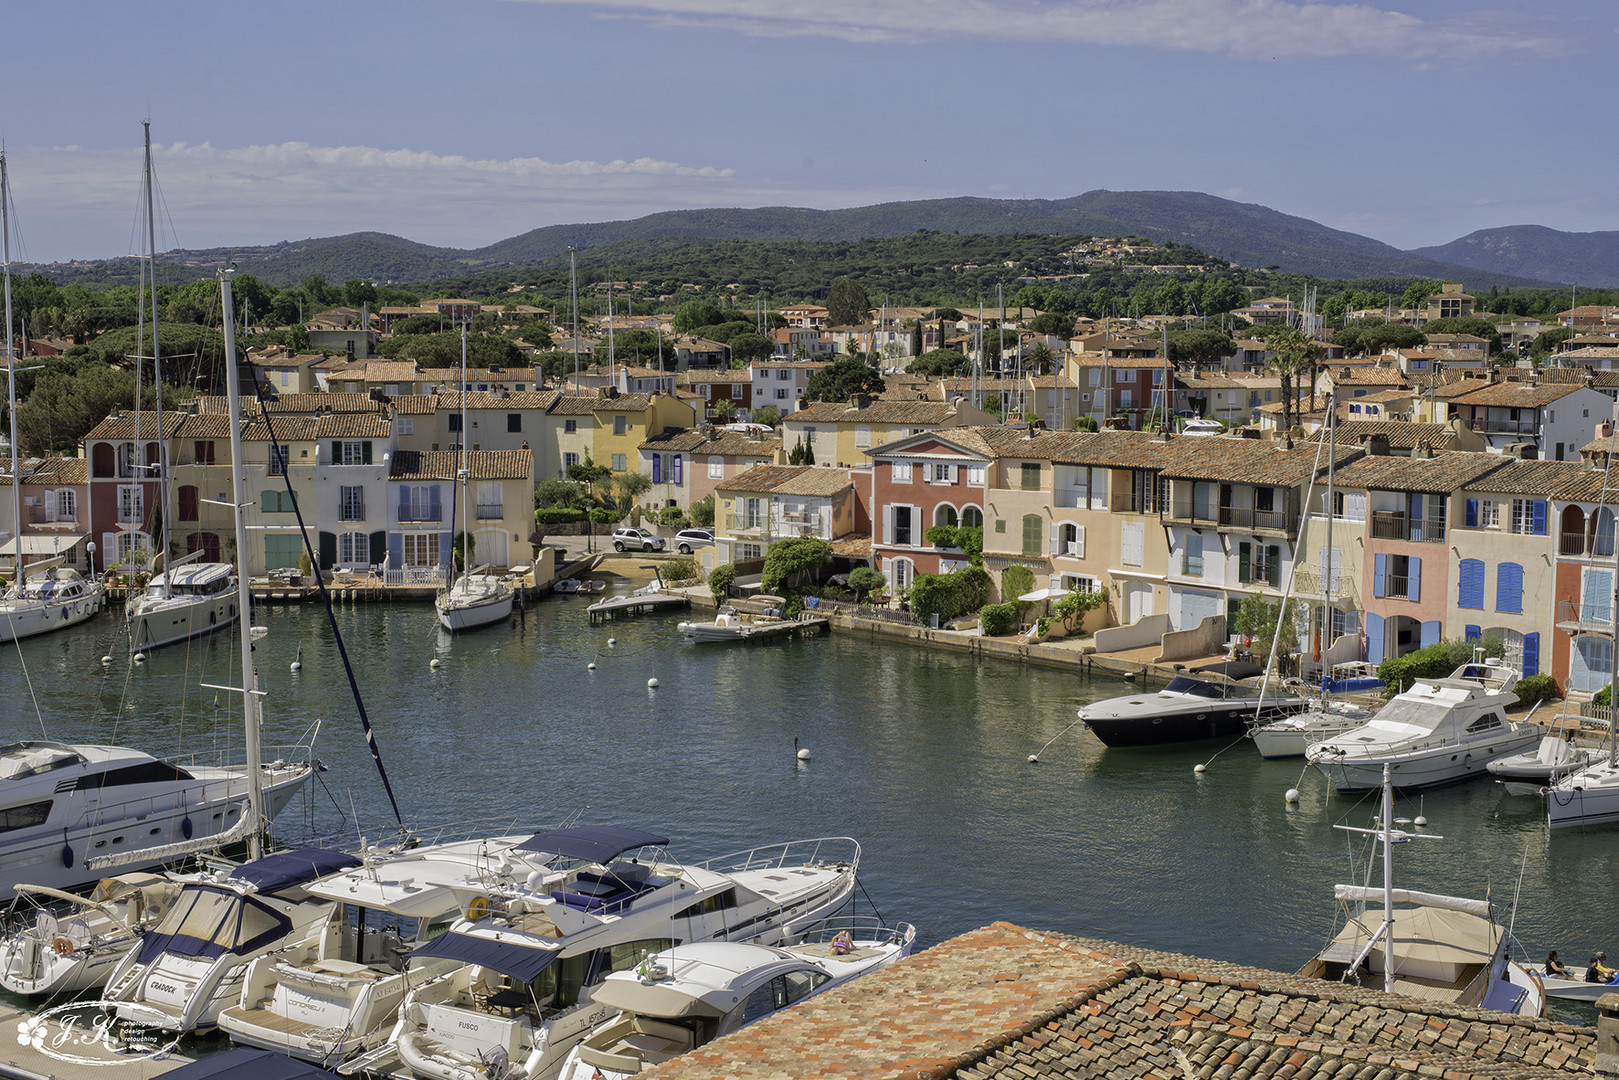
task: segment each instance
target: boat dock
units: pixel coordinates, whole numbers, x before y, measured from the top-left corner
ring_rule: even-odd
[[[641,614],[668,608],[684,608],[689,610],[691,606],[690,597],[684,593],[638,592],[604,599],[587,607],[591,623],[623,614]]]
[[[0,1003],[0,1075],[18,1080],[148,1080],[192,1063],[190,1057],[171,1052],[150,1057],[122,1042],[117,1025],[97,1027],[88,1009],[75,1009],[72,1023],[60,1023],[54,1017],[38,1021],[29,1009]],[[153,1031],[152,1037],[166,1041],[174,1037]],[[131,1033],[138,1046],[143,1036]]]

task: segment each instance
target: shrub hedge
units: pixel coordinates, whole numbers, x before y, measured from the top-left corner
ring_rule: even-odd
[[[980,609],[980,624],[983,635],[989,637],[1001,636],[1015,632],[1018,628],[1020,616],[1020,607],[1017,602],[987,605]]]
[[[909,597],[912,613],[923,620],[936,613],[941,623],[975,611],[982,607],[989,598],[991,582],[987,572],[976,566],[970,566],[945,574],[922,574],[914,577],[910,588]]]

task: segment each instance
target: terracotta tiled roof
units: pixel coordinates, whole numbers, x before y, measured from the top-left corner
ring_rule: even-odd
[[[469,391],[464,394],[467,409],[509,410],[546,409],[561,395],[558,390],[513,392],[502,394],[484,391]],[[455,391],[440,391],[435,397],[437,409],[441,411],[457,411],[461,406],[462,393]]]
[[[895,424],[942,424],[956,419],[957,413],[953,404],[947,402],[927,401],[895,401],[875,400],[863,409],[857,409],[850,404],[837,402],[818,402],[788,416],[788,422],[811,424],[841,423],[860,424],[884,423]]]
[[[314,436],[318,439],[340,438],[359,439],[385,439],[389,437],[392,420],[383,414],[338,414],[316,417]]]
[[[831,554],[836,557],[858,560],[869,560],[872,548],[872,536],[867,533],[848,533],[831,541]]]
[[[1459,452],[1446,452],[1427,458],[1369,456],[1336,470],[1335,481],[1338,487],[1374,490],[1450,494],[1462,488],[1475,485],[1479,479],[1513,460],[1496,454]]]
[[[1588,467],[1580,472],[1564,477],[1552,494],[1554,498],[1565,501],[1593,503],[1612,503],[1619,499],[1619,475],[1610,476],[1605,468],[1599,467]],[[1607,440],[1602,440],[1602,452],[1607,453]]]
[[[296,414],[292,415],[272,415],[269,425],[261,418],[257,417],[244,421],[242,439],[246,442],[270,442],[273,427],[274,440],[283,444],[315,440],[318,419],[313,416]]]
[[[593,416],[597,399],[593,396],[578,396],[563,394],[559,394],[548,409],[548,414],[566,416]]]
[[[682,374],[680,382],[684,385],[725,384],[748,384],[753,380],[753,372],[743,369],[689,371]]]
[[[456,480],[458,455],[456,451],[421,451],[399,450],[390,459],[389,480]],[[465,455],[465,465],[470,480],[529,479],[532,471],[532,452],[527,450],[508,451],[468,451]]]
[[[1290,450],[1275,442],[1222,436],[1179,438],[1169,445],[1171,460],[1164,467],[1163,474],[1171,478],[1265,485],[1299,485],[1325,470],[1329,464],[1318,446],[1299,443]],[[1340,444],[1335,449],[1339,469],[1363,454],[1362,448]]]
[[[86,483],[88,479],[87,461],[83,458],[71,457],[53,457],[42,460],[33,472],[33,482],[65,485]]]
[[[656,1068],[658,1080],[835,1080],[855,1077],[984,1080],[1463,1080],[1510,1077],[1532,1080],[1591,1074],[1595,1051],[1595,1029],[1440,1004],[1253,968],[998,924],[959,936],[840,989],[815,997]]]
[[[300,394],[282,394],[267,400],[268,411],[275,413],[315,413],[327,410],[338,413],[381,412],[387,407],[365,393],[335,393],[315,392]],[[228,398],[224,396],[206,396],[199,399],[199,413],[226,413],[228,409]],[[245,395],[238,399],[243,416],[258,415],[260,410],[257,398]]]
[[[643,412],[650,406],[653,395],[645,393],[630,393],[611,398],[601,397],[593,399],[595,412]]]
[[[187,416],[176,433],[176,437],[182,439],[230,439],[229,416],[224,414],[199,414]]]
[[[1469,485],[1470,490],[1502,494],[1552,496],[1565,484],[1582,474],[1591,472],[1589,467],[1579,462],[1508,459],[1508,463]]]
[[[1340,420],[1336,425],[1336,441],[1338,445],[1360,445],[1370,438],[1378,436],[1387,439],[1391,449],[1409,450],[1418,446],[1426,446],[1434,450],[1449,450],[1454,448],[1459,440],[1457,434],[1448,425],[1394,421]],[[1328,441],[1329,435],[1324,425],[1307,437],[1310,442]]]
[[[755,493],[769,493],[814,496],[830,496],[852,485],[848,469],[819,466],[759,465],[716,485],[719,490]]]
[[[138,414],[132,411],[120,411],[110,415],[84,436],[85,441],[151,439],[159,437],[160,432],[155,412],[145,411]],[[186,418],[185,414],[168,411],[163,415],[162,438],[172,438]]]
[[[746,433],[716,428],[712,435],[698,429],[683,429],[662,434],[644,441],[639,448],[646,451],[681,452],[705,455],[769,458],[783,445],[779,436],[757,439]]]
[[[1454,404],[1477,407],[1504,407],[1537,408],[1556,401],[1576,391],[1579,387],[1566,384],[1535,385],[1517,382],[1504,382],[1485,386],[1453,399]]]
[[[418,415],[430,415],[436,412],[438,401],[437,395],[433,394],[394,395],[390,402],[395,415],[413,416]]]
[[[415,381],[420,378],[415,361],[386,361],[372,360],[366,364],[364,376],[367,383],[399,383]]]

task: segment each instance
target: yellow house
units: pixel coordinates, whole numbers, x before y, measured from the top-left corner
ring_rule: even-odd
[[[867,450],[922,432],[947,428],[997,425],[1000,418],[974,407],[958,396],[948,402],[928,401],[873,400],[865,395],[855,395],[849,403],[833,402],[816,403],[789,415],[783,422],[783,448],[789,452],[801,442],[814,451],[814,464],[850,467],[868,464]]]
[[[671,396],[655,392],[650,394],[623,394],[613,387],[602,387],[592,405],[594,425],[591,451],[595,464],[607,466],[614,474],[639,471],[639,446],[649,438],[670,429],[689,429],[696,425],[696,412],[692,405]]]

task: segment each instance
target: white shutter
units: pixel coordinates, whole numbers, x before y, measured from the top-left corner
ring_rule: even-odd
[[[1085,558],[1085,527],[1077,525],[1076,530],[1074,557],[1081,558]]]
[[[1059,530],[1060,526],[1055,522],[1051,524],[1049,531],[1049,546],[1048,550],[1054,555],[1062,553],[1059,546]]]
[[[1121,523],[1121,559],[1124,565],[1140,567],[1143,562],[1144,540],[1144,523],[1137,521]]]
[[[947,483],[954,485],[957,481],[958,473],[958,466],[953,464],[948,466],[947,471]]]
[[[884,508],[884,543],[890,545],[894,543],[894,507],[891,505]]]
[[[1094,510],[1109,510],[1107,500],[1108,474],[1105,470],[1092,470],[1092,479],[1090,497],[1090,508]]]
[[[1367,499],[1367,492],[1352,492],[1345,495],[1345,518],[1350,521],[1361,522],[1366,521]]]
[[[1051,590],[1055,591],[1061,589],[1061,575],[1056,573],[1049,575],[1048,583]]]

